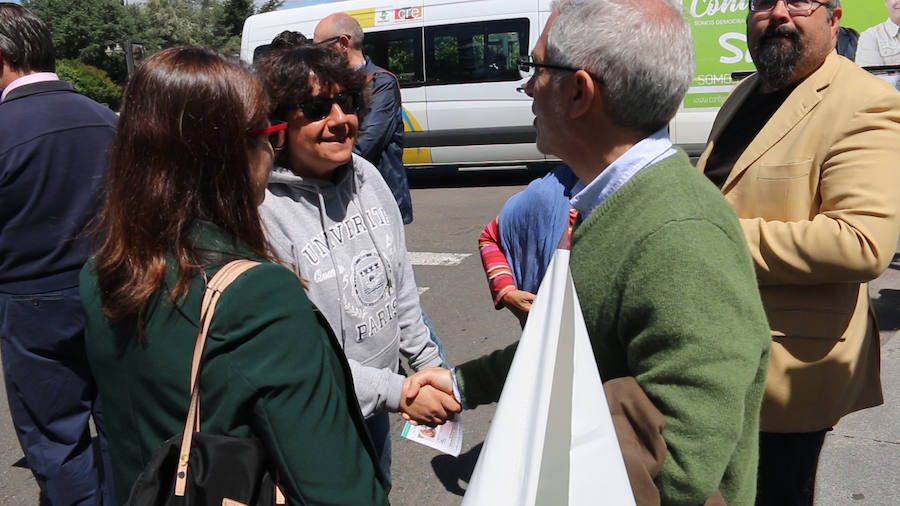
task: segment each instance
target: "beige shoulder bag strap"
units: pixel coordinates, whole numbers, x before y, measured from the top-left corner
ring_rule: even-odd
[[[188,464],[193,433],[200,431],[199,394],[199,383],[201,360],[207,335],[216,305],[226,287],[232,283],[238,276],[259,263],[251,260],[241,259],[230,262],[221,268],[207,284],[201,308],[201,316],[193,354],[191,369],[191,396],[182,439],[176,476],[175,491],[175,496],[184,496],[187,479]]]

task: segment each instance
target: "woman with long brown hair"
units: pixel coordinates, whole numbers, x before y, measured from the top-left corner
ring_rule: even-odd
[[[202,427],[205,432],[260,439],[278,473],[289,504],[386,504],[385,494],[340,346],[320,323],[296,275],[271,261],[257,211],[275,153],[284,143],[284,125],[268,125],[268,102],[260,82],[245,68],[209,49],[184,47],[164,50],[147,59],[126,86],[106,187],[106,200],[101,216],[102,239],[97,254],[81,272],[81,296],[87,313],[87,351],[104,403],[118,501],[124,501],[137,476],[160,445],[183,429],[189,398],[190,363],[205,284],[223,264],[240,257],[262,262],[236,279],[221,296],[209,333],[201,372]]]

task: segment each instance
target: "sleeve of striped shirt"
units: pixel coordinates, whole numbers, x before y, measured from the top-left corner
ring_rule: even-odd
[[[501,300],[506,293],[517,289],[512,272],[500,244],[498,216],[485,226],[479,238],[479,251],[486,274],[489,288],[496,310],[503,307]]]

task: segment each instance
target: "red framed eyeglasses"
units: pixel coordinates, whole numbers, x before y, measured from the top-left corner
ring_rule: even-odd
[[[288,124],[282,121],[272,122],[271,125],[249,133],[249,137],[259,137],[266,136],[274,151],[278,151],[284,148],[286,141],[286,132]]]

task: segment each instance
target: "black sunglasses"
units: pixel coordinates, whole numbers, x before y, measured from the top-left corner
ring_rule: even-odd
[[[360,91],[352,91],[344,90],[331,97],[324,95],[318,95],[309,98],[300,103],[283,105],[279,108],[283,110],[300,109],[303,113],[306,120],[313,121],[318,121],[328,116],[332,109],[333,104],[337,104],[345,114],[357,114],[361,107],[362,97]]]

